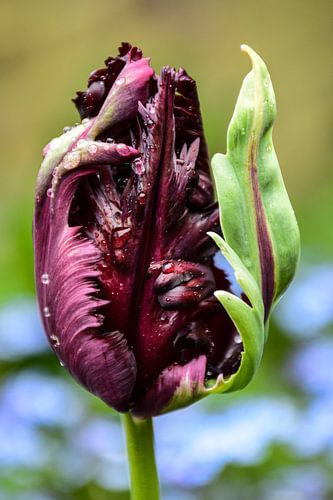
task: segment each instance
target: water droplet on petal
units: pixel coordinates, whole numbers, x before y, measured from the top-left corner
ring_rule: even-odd
[[[54,196],[54,194],[52,188],[48,188],[46,193],[49,198],[55,197]]]
[[[109,137],[106,139],[106,142],[111,143],[115,143],[115,140],[113,138]]]
[[[123,264],[125,260],[125,254],[123,250],[118,248],[114,250],[114,256],[116,260],[119,264]]]
[[[72,131],[72,127],[70,126],[66,126],[63,128],[63,132],[66,133],[70,131],[71,129]]]
[[[81,157],[80,153],[76,152],[77,151],[73,151],[71,152],[66,154],[63,160],[63,166],[66,170],[70,170],[73,168],[77,167],[80,162]]]
[[[242,343],[242,339],[238,333],[236,336],[235,334],[234,341],[237,345],[238,344]]]
[[[97,145],[93,144],[90,144],[88,147],[88,149],[89,153],[94,154],[96,153],[98,149]]]
[[[43,309],[43,313],[44,317],[48,318],[49,316],[50,318],[51,314],[48,306],[45,306]]]
[[[41,279],[42,284],[46,285],[49,284],[50,281],[49,276],[47,273],[43,273],[45,274],[42,274]]]
[[[145,172],[145,167],[142,161],[138,159],[133,162],[133,171],[138,175],[143,175]]]
[[[175,267],[173,262],[167,262],[163,264],[162,268],[162,272],[165,274],[169,274],[173,272]]]
[[[122,77],[118,78],[115,82],[115,85],[118,85],[119,86],[124,84],[126,80],[125,79],[124,77]]]
[[[112,238],[112,247],[116,249],[122,248],[127,242],[130,236],[131,232],[131,228],[129,227],[121,227],[114,230]]]
[[[144,192],[140,192],[142,193],[139,193],[138,197],[138,201],[140,205],[144,205],[146,202],[146,194]]]
[[[161,313],[163,314],[160,316],[160,322],[165,323],[167,320],[167,315],[165,313]]]
[[[75,168],[79,165],[81,156],[80,157],[80,153],[75,151],[73,151],[66,154],[63,161],[63,165],[66,170],[70,170]]]
[[[118,144],[117,144],[116,148],[119,153],[122,154],[127,154],[129,150],[128,146],[122,143]]]
[[[60,342],[59,339],[56,335],[52,334],[51,336],[50,334],[50,342],[52,346],[56,347],[60,346]]]

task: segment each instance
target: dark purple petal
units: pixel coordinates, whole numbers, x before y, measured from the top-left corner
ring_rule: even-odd
[[[79,171],[63,181],[56,196],[54,209],[51,210],[51,198],[45,196],[41,206],[37,206],[34,231],[36,254],[35,264],[37,289],[44,326],[50,343],[60,360],[75,378],[110,405],[121,411],[128,407],[136,376],[136,365],[133,353],[129,350],[124,335],[118,331],[106,332],[102,330],[103,318],[99,309],[105,304],[105,300],[98,298],[96,281],[100,273],[97,268],[102,254],[91,241],[83,237],[79,227],[69,227],[67,223],[70,206],[78,182],[83,173]]]
[[[73,99],[82,119],[96,116],[101,108],[105,99],[108,94],[111,87],[128,60],[136,61],[142,58],[142,52],[137,47],[133,47],[127,43],[123,43],[119,49],[119,53],[116,58],[110,57],[105,61],[105,68],[94,71],[90,74],[88,81],[88,90],[85,92],[77,92],[77,97]]]
[[[146,418],[152,415],[157,415],[164,411],[169,411],[168,406],[173,403],[173,399],[179,398],[182,407],[190,402],[194,402],[200,395],[204,388],[205,375],[206,369],[206,356],[201,356],[182,366],[176,364],[165,369],[160,375],[155,383],[147,392],[140,402],[133,411],[134,415],[141,418]],[[177,401],[174,402],[178,409]]]
[[[208,167],[208,157],[195,82],[182,69],[178,72],[166,67],[157,79],[140,50],[124,44],[117,58],[106,60],[106,68],[91,73],[88,91],[79,95],[75,101],[83,117],[90,117],[72,137],[60,137],[61,147],[55,154],[48,149],[39,185],[35,220],[36,274],[38,296],[48,337],[56,353],[75,378],[110,405],[121,411],[133,410],[138,414],[152,415],[160,412],[178,390],[185,392],[188,401],[203,392],[205,378],[216,377],[219,373],[230,374],[239,366],[239,349],[234,348],[235,327],[213,294],[216,289],[230,289],[230,284],[224,272],[214,267],[213,258],[216,248],[207,231],[219,231],[219,218]]]

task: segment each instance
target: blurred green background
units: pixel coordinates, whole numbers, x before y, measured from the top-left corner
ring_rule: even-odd
[[[332,25],[333,3],[328,0],[260,0],[256,1],[198,0],[104,0],[40,1],[2,0],[0,9],[1,113],[1,145],[0,222],[2,231],[0,249],[0,306],[6,307],[18,300],[27,299],[34,294],[31,234],[34,182],[41,160],[41,148],[53,137],[60,134],[64,126],[79,120],[71,100],[76,90],[85,89],[88,73],[101,65],[108,55],[114,55],[121,40],[137,44],[149,56],[156,71],[166,64],[177,67],[182,66],[197,80],[206,134],[211,154],[225,151],[226,131],[243,78],[249,69],[249,62],[239,49],[241,42],[250,45],[263,57],[269,68],[277,97],[278,113],[274,136],[281,167],[300,225],[303,247],[303,264],[307,269],[324,263],[329,267],[333,261],[333,183],[332,56],[333,34]],[[332,466],[333,446],[330,454],[307,458],[296,458],[287,447],[280,443],[271,449],[266,458],[256,464],[229,464],[202,486],[167,490],[168,498],[208,499],[228,498],[267,498],[260,485],[263,477],[284,466],[311,466],[315,463],[326,471]],[[306,393],[284,376],[285,360],[307,342],[301,335],[283,332],[278,319],[272,330],[262,367],[255,382],[243,393],[205,403],[206,410],[223,412],[225,407],[248,397],[282,397],[288,393],[300,408],[308,402]],[[31,472],[27,466],[19,469],[4,467],[0,480],[0,498],[20,498],[29,491],[44,491],[42,498],[127,498],[126,490],[98,485],[93,477],[79,487],[68,481],[66,488],[50,476],[46,466],[40,465]],[[70,381],[57,365],[57,361],[47,353],[3,360],[0,371],[2,388],[21,370],[34,370]],[[104,407],[75,386],[91,411],[108,417]],[[306,496],[274,496],[272,485],[270,498],[333,498],[331,483],[322,495]],[[47,433],[53,434],[53,447],[57,447],[57,430],[49,426]],[[321,286],[320,282],[307,299],[311,304]],[[325,325],[325,341],[331,338],[331,326]],[[295,310],[295,325],[299,320],[299,311]],[[23,315],[16,328],[26,321]],[[327,294],[333,294],[328,282]],[[31,498],[39,498],[36,492]]]

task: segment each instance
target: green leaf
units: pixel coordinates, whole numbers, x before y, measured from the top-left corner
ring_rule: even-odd
[[[272,128],[276,113],[275,97],[270,77],[264,62],[253,50],[246,46],[241,47],[250,57],[254,67],[244,80],[227,135],[227,155],[217,154],[212,161],[212,166],[220,212],[220,220],[224,239],[214,233],[210,234],[235,271],[235,276],[248,300],[243,300],[226,291],[216,291],[215,295],[228,313],[242,339],[244,349],[239,369],[225,381],[221,374],[206,392],[223,392],[237,390],[248,384],[260,364],[271,310],[292,279],[299,259],[299,233],[294,213],[285,188],[272,141]]]
[[[223,234],[226,241],[233,249],[256,280],[261,289],[265,306],[265,315],[267,319],[271,309],[288,285],[293,277],[299,257],[299,233],[294,213],[285,188],[272,141],[272,128],[276,113],[275,97],[269,73],[263,61],[253,50],[246,46],[242,46],[242,50],[249,54],[254,67],[244,80],[227,135],[227,155],[217,154],[213,157],[212,166],[220,211],[220,217]]]
[[[233,322],[242,339],[244,349],[240,366],[237,372],[226,380],[221,375],[217,380],[215,384],[210,390],[212,392],[224,392],[243,388],[251,379],[255,373],[260,363],[263,351],[265,338],[264,329],[264,308],[260,290],[256,281],[238,256],[228,244],[218,235],[214,233],[209,233],[223,254],[235,271],[235,277],[249,301],[250,305],[240,298],[226,291],[216,291],[215,295],[221,303],[229,315]]]

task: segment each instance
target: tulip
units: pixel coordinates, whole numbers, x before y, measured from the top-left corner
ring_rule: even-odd
[[[83,121],[50,142],[44,149],[44,158],[37,180],[34,232],[36,287],[45,331],[52,348],[61,362],[77,381],[116,410],[144,419],[190,404],[209,394],[239,390],[247,385],[259,366],[268,329],[270,313],[294,275],[299,253],[299,236],[296,220],[285,189],[272,143],[272,127],[276,112],[274,93],[266,66],[257,54],[247,46],[241,47],[252,59],[253,68],[244,81],[228,131],[226,155],[216,154],[212,161],[213,186],[195,81],[182,69],[176,71],[166,66],[158,77],[138,48],[123,43],[117,57],[107,59],[105,68],[93,72],[89,77],[87,91],[78,92],[74,102]],[[232,268],[242,292],[234,294],[230,275],[216,265],[216,255],[220,250]]]

